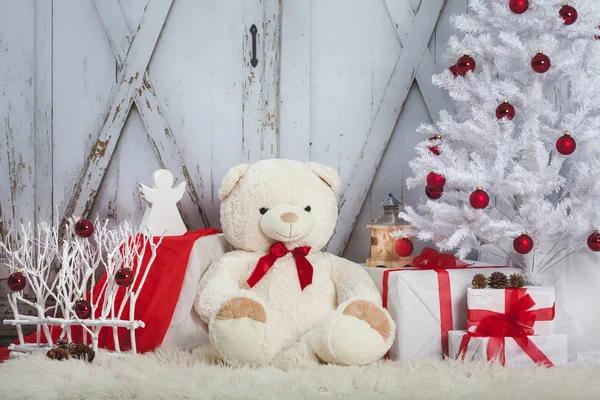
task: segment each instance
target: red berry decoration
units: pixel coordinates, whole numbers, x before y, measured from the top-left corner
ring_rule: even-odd
[[[540,51],[532,58],[531,65],[533,70],[538,73],[543,73],[547,72],[550,68],[551,67],[551,63],[550,58],[541,51]]]
[[[526,233],[523,233],[523,234],[514,239],[513,246],[515,250],[516,251],[521,254],[526,254],[530,252],[533,248],[533,241],[531,237]]]
[[[467,54],[464,54],[463,56],[459,58],[456,64],[456,68],[458,72],[461,76],[465,76],[469,71],[473,72],[474,71],[476,67],[476,63],[474,59]]]
[[[10,290],[15,292],[22,291],[26,286],[26,279],[24,275],[20,272],[15,272],[8,276],[8,278],[7,283]]]
[[[446,180],[443,175],[438,174],[434,172],[430,172],[427,177],[427,185],[433,189],[437,189],[439,190],[443,189],[444,186],[446,182]]]
[[[118,286],[123,287],[128,287],[133,283],[134,279],[134,274],[131,269],[132,268],[124,267],[116,271],[115,276],[115,282]]]
[[[563,3],[562,7],[559,11],[559,15],[563,18],[565,26],[566,25],[570,25],[576,22],[578,15],[577,11],[574,7],[570,6],[566,3]]]
[[[401,238],[396,241],[395,246],[395,250],[397,255],[403,257],[407,257],[411,255],[412,255],[414,248],[413,244],[411,240],[407,238]]]
[[[443,188],[437,189],[433,188],[429,186],[426,186],[425,192],[426,192],[427,197],[433,200],[439,199],[442,196],[443,192]]]
[[[529,1],[527,0],[510,0],[509,3],[509,7],[512,12],[516,14],[521,14],[528,10],[529,5]]]
[[[94,230],[94,226],[92,222],[88,220],[84,219],[80,219],[82,220],[77,221],[74,228],[76,235],[82,238],[88,238],[93,234]]]
[[[457,69],[456,65],[453,65],[449,67],[449,71],[452,73],[455,78],[459,76],[460,74]]]
[[[76,302],[74,306],[74,310],[76,315],[79,319],[86,319],[90,317],[91,315],[91,305],[89,301],[82,299],[81,299]]]
[[[510,104],[508,100],[504,100],[504,102],[497,107],[496,112],[496,117],[500,120],[504,118],[511,120],[513,119],[515,115],[515,111],[514,107]]]
[[[490,199],[488,194],[481,187],[477,187],[475,191],[470,195],[470,203],[473,208],[478,209],[483,209],[487,207],[489,203]]]
[[[428,148],[430,152],[437,156],[441,154],[441,152],[439,148],[439,145],[432,145],[434,146],[429,146]],[[441,136],[439,135],[435,135],[428,140],[431,142],[441,140]]]
[[[576,142],[570,134],[569,132],[565,132],[564,135],[559,138],[556,143],[556,148],[559,153],[563,155],[571,155],[575,151],[576,147]]]
[[[590,234],[590,235],[587,240],[587,244],[590,250],[596,252],[600,251],[600,232],[597,230]]]

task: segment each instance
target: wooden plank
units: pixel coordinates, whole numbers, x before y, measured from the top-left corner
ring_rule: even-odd
[[[310,160],[310,143],[311,139],[310,124],[311,88],[311,1],[291,2],[287,3],[282,10],[281,80],[280,99],[280,156],[306,162]]]
[[[113,90],[111,94],[111,106],[101,129],[97,135],[90,155],[86,160],[74,191],[73,197],[65,211],[65,216],[76,215],[87,215],[91,209],[103,178],[118,141],[122,129],[132,104],[135,93],[144,85],[143,76],[171,6],[173,0],[150,0],[140,23],[138,29],[119,77],[119,83]]]
[[[9,225],[14,225],[34,219],[35,201],[34,185],[35,181],[34,171],[35,167],[34,118],[35,111],[34,104],[34,5],[33,1],[15,1],[5,0],[0,2],[0,94],[0,166],[0,235],[4,234]]]
[[[148,72],[144,72],[142,85],[135,93],[134,101],[149,136],[155,153],[158,157],[160,166],[171,171],[178,182],[186,181],[187,189],[180,208],[184,221],[191,226],[197,227],[201,224],[205,227],[211,226],[202,206],[199,194],[202,188],[197,186],[201,179],[197,170],[187,168],[181,151],[175,140],[173,133],[165,116],[159,100],[155,92],[153,83]],[[129,50],[129,39],[132,35],[118,0],[95,0],[95,4],[116,57],[119,69],[121,68]],[[186,203],[192,207],[193,212],[185,212],[191,207],[186,207]]]
[[[35,221],[44,220],[49,221],[53,220],[53,160],[52,91],[53,67],[52,63],[53,5],[53,0],[47,1],[36,1],[34,5],[34,101],[35,105],[34,118],[35,153]]]
[[[243,5],[243,24],[244,28],[243,61],[245,68],[245,75],[242,86],[243,90],[242,105],[243,112],[242,119],[243,149],[244,161],[253,162],[261,159],[279,157],[279,94],[280,72],[281,28],[281,6],[279,0],[244,0]],[[253,39],[253,35],[249,32],[253,24],[257,27],[256,41],[256,56],[258,60],[256,67],[251,66]]]
[[[436,68],[433,56],[428,47],[424,53],[416,75],[418,85],[432,119],[437,119],[440,111],[446,109],[450,111],[454,111],[454,104],[451,102],[447,91],[441,90],[433,85],[432,80],[432,76],[444,68]],[[414,29],[412,24],[414,20],[413,7],[402,0],[384,0],[398,37],[403,46],[408,38],[409,29]],[[414,7],[415,10],[419,7]]]
[[[423,0],[413,23],[415,29],[411,30],[401,55],[391,76],[387,91],[378,107],[375,117],[352,173],[353,180],[344,186],[340,199],[340,212],[336,229],[327,250],[337,255],[342,253],[352,232],[356,219],[367,195],[390,138],[411,86],[414,80],[423,54],[434,28],[445,0]]]

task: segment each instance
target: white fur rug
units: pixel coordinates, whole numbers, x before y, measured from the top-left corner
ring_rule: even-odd
[[[216,364],[209,353],[200,349],[193,352],[163,351],[153,354],[116,357],[101,352],[91,365],[78,360],[60,362],[47,359],[42,355],[12,360],[0,365],[0,398],[6,399],[261,399],[464,399],[600,399],[600,370],[583,366],[568,366],[553,368],[508,369],[484,363],[470,363],[431,361],[396,362],[384,361],[365,367],[318,366],[284,371],[275,367],[253,368],[231,368]]]

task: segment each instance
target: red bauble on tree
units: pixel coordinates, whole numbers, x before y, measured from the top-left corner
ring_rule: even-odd
[[[538,73],[543,73],[547,72],[550,68],[551,67],[551,63],[550,58],[541,51],[540,51],[532,58],[531,65],[533,70]]]
[[[446,182],[446,180],[443,175],[438,174],[434,172],[430,172],[427,177],[427,185],[433,189],[443,189],[444,186]]]
[[[458,72],[461,76],[465,76],[469,71],[472,72],[474,71],[476,67],[476,63],[474,59],[468,54],[465,53],[462,57],[459,58],[456,64],[456,68]]]
[[[514,107],[510,104],[508,100],[504,100],[504,102],[497,107],[496,112],[496,117],[500,120],[504,118],[511,120],[513,119],[515,115],[515,111]]]
[[[426,186],[425,192],[428,198],[432,199],[433,200],[439,199],[442,196],[443,192],[443,188],[441,189],[436,189],[429,186]]]
[[[590,235],[587,240],[587,244],[590,250],[596,252],[600,251],[600,232],[597,230],[590,234]]]
[[[600,40],[600,33],[598,34],[596,34],[595,37],[596,40]],[[600,31],[600,27],[599,25],[596,29],[599,31]]]
[[[439,145],[435,144],[437,145],[429,146],[428,148],[430,152],[437,156],[441,154],[441,152],[439,148]],[[431,142],[441,140],[441,136],[439,135],[435,135],[428,140]]]
[[[411,240],[407,238],[401,238],[396,241],[395,246],[395,250],[397,255],[403,257],[407,257],[411,255],[412,255],[414,248],[413,244]]]
[[[533,248],[533,241],[531,237],[526,233],[521,234],[521,235],[514,239],[513,244],[514,250],[521,254],[526,254],[530,252]]]
[[[568,3],[564,3],[559,11],[559,15],[561,16],[564,21],[565,26],[566,25],[570,25],[576,22],[578,15],[577,10],[573,7],[567,4]]]
[[[459,76],[460,74],[457,69],[456,65],[453,65],[448,68],[451,73],[452,73],[455,78]]]
[[[527,11],[527,10],[529,6],[529,1],[527,0],[509,0],[509,7],[512,12],[517,14],[521,14]]]
[[[483,209],[487,207],[489,203],[490,199],[488,194],[481,187],[477,187],[475,191],[470,195],[470,203],[473,208],[478,209]]]
[[[576,147],[576,142],[569,132],[565,132],[564,135],[559,138],[556,143],[556,148],[559,153],[563,155],[571,155],[575,151]]]
[[[115,282],[118,286],[123,287],[128,287],[133,283],[134,279],[134,274],[131,269],[132,268],[124,267],[116,271],[115,276]]]
[[[81,299],[76,302],[74,306],[74,310],[76,315],[79,319],[86,319],[90,317],[91,315],[91,311],[92,311],[90,302],[84,299]]]
[[[20,272],[18,271],[13,273],[9,276],[7,280],[7,284],[10,290],[15,292],[22,291],[26,286],[26,279],[24,275]]]
[[[82,220],[77,221],[74,228],[76,235],[83,238],[88,238],[93,234],[94,230],[94,226],[92,222],[88,220],[84,219],[80,219]]]

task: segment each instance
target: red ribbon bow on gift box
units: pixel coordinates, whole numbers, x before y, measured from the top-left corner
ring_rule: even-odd
[[[251,288],[257,284],[266,274],[278,259],[292,252],[296,264],[301,290],[312,283],[313,271],[313,267],[307,259],[306,257],[312,248],[309,246],[305,246],[297,247],[292,250],[288,250],[283,242],[275,242],[270,248],[268,254],[260,258],[250,277],[248,278],[247,283]]]
[[[419,255],[413,259],[413,266],[420,269],[436,269],[440,268],[445,269],[464,268],[470,265],[458,259],[457,260],[453,254],[440,253],[434,249],[427,247],[425,247]]]
[[[528,293],[526,288],[511,289],[505,289],[505,314],[486,310],[469,310],[469,324],[476,327],[475,332],[466,332],[461,341],[458,356],[464,359],[470,339],[474,337],[490,337],[486,350],[488,361],[497,358],[505,366],[505,337],[511,337],[534,362],[550,367],[554,365],[546,356],[527,336],[534,333],[533,326],[537,318],[541,320],[552,320],[554,316],[554,307],[538,310],[530,310],[536,303]],[[475,324],[471,322],[477,320]]]

